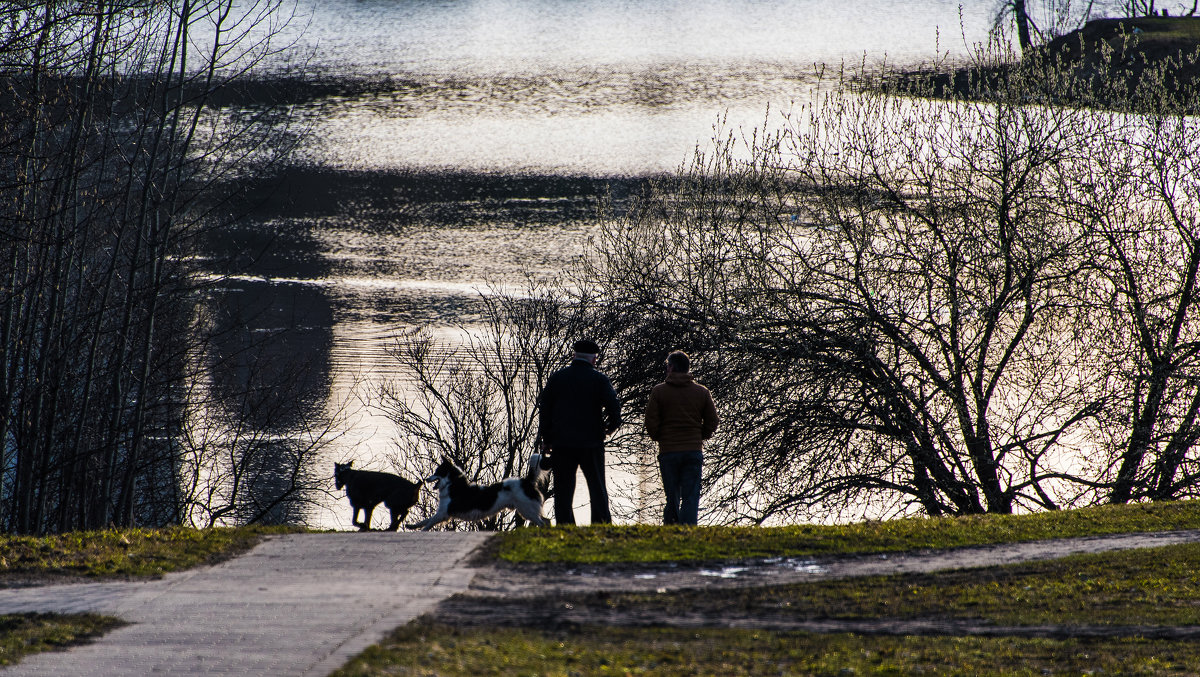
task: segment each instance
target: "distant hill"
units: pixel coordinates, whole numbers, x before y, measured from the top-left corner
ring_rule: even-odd
[[[979,96],[991,90],[1018,68],[1030,73],[1046,73],[1047,94],[1062,102],[1136,108],[1154,93],[1138,87],[1145,85],[1147,72],[1162,68],[1164,92],[1192,111],[1200,108],[1200,98],[1195,95],[1200,82],[1200,17],[1144,17],[1131,19],[1097,19],[1076,30],[1022,55],[1019,63],[962,66],[950,71],[914,71],[905,73],[888,84],[908,93],[943,96],[953,92],[960,96]],[[1054,72],[1070,74],[1071,88],[1052,81]]]
[[[1177,85],[1192,85],[1196,83],[1200,68],[1197,63],[1197,50],[1200,46],[1200,18],[1188,17],[1145,17],[1133,19],[1100,19],[1091,21],[1078,30],[1055,39],[1042,48],[1046,54],[1074,67],[1080,75],[1090,76],[1101,75],[1106,71],[1120,73],[1137,81],[1148,67],[1164,66],[1167,76],[1178,79]]]

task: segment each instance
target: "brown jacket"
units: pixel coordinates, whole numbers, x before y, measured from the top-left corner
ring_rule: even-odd
[[[645,412],[645,427],[650,437],[659,443],[659,453],[701,450],[703,441],[711,437],[717,428],[719,419],[711,394],[707,388],[695,382],[691,373],[669,373],[666,381],[653,388]]]

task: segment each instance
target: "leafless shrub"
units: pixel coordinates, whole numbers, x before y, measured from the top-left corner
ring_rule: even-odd
[[[646,196],[627,216],[608,222],[581,277],[615,319],[608,340],[613,378],[631,393],[631,414],[659,376],[656,362],[667,347],[692,352],[701,378],[713,391],[726,422],[706,452],[705,499],[709,521],[782,521],[910,514],[962,514],[1052,508],[1091,502],[1190,496],[1195,489],[1195,359],[1195,132],[1170,97],[1146,96],[1155,79],[1143,77],[1137,114],[1064,100],[1063,93],[1093,91],[1072,81],[1078,74],[1039,62],[933,97],[851,88],[845,79],[821,89],[812,102],[786,115],[778,131],[719,136],[714,148]],[[999,65],[1013,63],[1008,54],[984,51],[977,58]]]
[[[403,376],[381,386],[376,404],[397,426],[397,449],[391,461],[407,477],[426,477],[443,455],[457,463],[473,482],[488,483],[525,474],[528,457],[534,452],[538,428],[536,400],[550,372],[564,365],[569,347],[584,328],[583,313],[546,287],[532,283],[520,293],[502,293],[499,289],[480,294],[483,307],[482,324],[463,323],[446,334],[427,328],[412,329],[398,334],[391,352]],[[514,526],[516,516],[503,514],[474,524],[450,527],[498,529]],[[428,499],[414,514],[429,513]]]

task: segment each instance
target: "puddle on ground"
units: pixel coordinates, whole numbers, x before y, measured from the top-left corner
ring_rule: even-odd
[[[813,575],[825,573],[827,569],[813,560],[780,557],[767,559],[757,563],[725,566],[720,568],[711,568],[701,569],[696,573],[701,576],[725,579],[735,579],[762,576],[767,576],[784,571]],[[643,580],[652,580],[658,577],[659,573],[636,574],[635,578]]]
[[[750,569],[747,567],[740,567],[733,566],[729,567],[725,567],[719,570],[700,570],[700,575],[704,576],[724,578],[729,579],[736,578]]]
[[[633,574],[634,579],[647,581],[682,573],[693,573],[700,576],[725,579],[742,579],[754,577],[770,576],[779,573],[797,573],[809,575],[818,575],[828,572],[827,568],[814,560],[806,559],[777,557],[747,564],[730,565],[718,568],[705,568],[690,571],[685,567],[681,567],[676,563],[669,564],[663,570]],[[570,569],[565,573],[569,576],[592,578],[603,575],[600,571],[588,569]]]
[[[819,564],[814,560],[810,560],[794,558],[771,558],[763,562],[765,564],[789,569],[796,572],[808,574],[821,574],[827,572],[827,568]]]
[[[750,565],[728,566],[718,569],[705,569],[700,571],[699,575],[726,579],[733,579],[754,576],[770,575],[784,570],[792,572],[814,575],[826,572],[826,568],[813,560],[782,558],[772,558]]]

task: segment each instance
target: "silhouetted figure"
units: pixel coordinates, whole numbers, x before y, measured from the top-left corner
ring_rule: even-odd
[[[551,374],[539,398],[539,436],[544,452],[549,456],[554,485],[555,520],[558,525],[575,524],[572,504],[575,488],[577,470],[582,470],[588,486],[591,506],[591,523],[596,524],[612,523],[605,481],[604,441],[606,436],[616,430],[622,422],[618,398],[608,377],[595,369],[600,350],[593,340],[579,340],[573,346],[573,360],[569,365]]]

